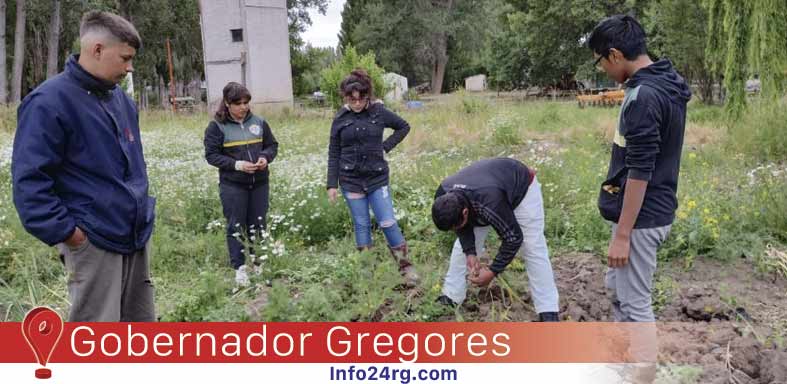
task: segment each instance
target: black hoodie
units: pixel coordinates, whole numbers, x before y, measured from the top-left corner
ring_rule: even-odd
[[[682,146],[684,137],[687,103],[691,96],[690,90],[684,79],[674,70],[669,60],[660,60],[637,71],[626,83],[625,95],[615,136],[607,178],[602,185],[599,197],[599,208],[603,218],[617,223],[621,213],[627,178],[648,181],[645,197],[634,228],[651,228],[672,224],[677,206],[677,190]]]
[[[534,172],[521,162],[508,158],[481,159],[443,180],[436,192],[435,199],[449,192],[457,193],[468,202],[470,210],[467,224],[456,232],[465,255],[476,255],[474,228],[491,225],[497,233],[502,243],[490,268],[495,274],[502,272],[515,256],[522,244],[524,237],[514,211],[523,200],[535,176]]]

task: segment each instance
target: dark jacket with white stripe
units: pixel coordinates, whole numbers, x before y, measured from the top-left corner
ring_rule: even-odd
[[[235,169],[236,161],[247,161],[255,164],[260,157],[264,157],[270,165],[277,155],[278,144],[267,122],[262,118],[255,115],[250,112],[241,123],[229,119],[222,123],[214,120],[207,127],[204,138],[205,158],[209,164],[219,168],[220,182],[229,182],[242,185],[253,186],[260,185],[268,182],[269,176],[269,168],[250,174]]]
[[[617,223],[622,210],[627,180],[632,179],[648,181],[647,189],[634,228],[652,228],[672,224],[678,204],[677,192],[680,164],[685,127],[687,103],[691,96],[690,88],[683,78],[676,72],[669,60],[660,60],[636,72],[626,83],[627,88],[614,140],[607,177],[599,193],[598,205],[603,218]]]
[[[367,194],[381,187],[389,184],[389,169],[384,154],[390,151],[404,139],[410,130],[408,123],[400,117],[387,109],[380,103],[371,103],[367,108],[357,114],[346,107],[342,107],[336,115],[332,124],[330,136],[327,177],[327,188],[337,188],[341,182],[342,189],[351,192]],[[383,135],[385,128],[392,128],[395,132],[384,140]]]
[[[437,189],[436,198],[448,192],[454,192],[466,199],[470,207],[468,223],[457,232],[463,250],[466,255],[476,255],[474,227],[492,226],[503,243],[490,268],[495,274],[501,273],[513,259],[523,242],[523,234],[514,214],[514,209],[522,202],[533,179],[534,175],[528,167],[515,159],[505,158],[495,158],[477,161],[453,175],[446,178]]]

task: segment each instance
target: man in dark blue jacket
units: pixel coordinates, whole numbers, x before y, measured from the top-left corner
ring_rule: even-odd
[[[153,289],[149,271],[149,241],[153,229],[155,200],[148,195],[148,181],[140,137],[137,111],[133,102],[117,85],[133,70],[132,61],[141,44],[139,34],[130,22],[111,13],[93,11],[84,14],[80,27],[81,54],[69,57],[63,72],[42,84],[24,99],[18,110],[18,122],[12,158],[13,198],[20,218],[26,230],[48,245],[57,246],[63,256],[68,274],[68,288],[71,305],[69,321],[155,321]]]
[[[654,322],[655,318],[651,303],[652,280],[656,269],[656,252],[668,234],[677,208],[677,188],[686,117],[686,106],[691,95],[688,85],[667,60],[652,61],[647,54],[645,34],[639,23],[631,16],[619,15],[602,20],[591,34],[587,42],[593,53],[599,70],[607,73],[610,78],[625,85],[625,96],[615,134],[607,179],[603,182],[599,197],[599,207],[602,217],[613,223],[611,240],[608,251],[608,270],[605,280],[612,297],[615,321]]]

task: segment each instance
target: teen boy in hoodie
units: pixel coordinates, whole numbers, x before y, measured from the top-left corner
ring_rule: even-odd
[[[615,134],[608,174],[601,188],[598,203],[601,214],[605,219],[612,222],[612,237],[608,251],[608,269],[605,280],[612,300],[615,321],[654,322],[655,318],[651,303],[652,282],[656,267],[656,252],[669,233],[677,207],[677,188],[686,117],[686,106],[691,94],[688,86],[668,60],[652,61],[647,54],[645,33],[639,23],[632,17],[625,15],[616,15],[603,20],[595,27],[588,40],[597,68],[614,80],[625,85],[625,96]]]

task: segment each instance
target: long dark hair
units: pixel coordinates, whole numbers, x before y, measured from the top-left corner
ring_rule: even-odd
[[[243,100],[250,101],[251,97],[250,93],[246,87],[236,82],[229,82],[223,89],[223,98],[214,116],[217,121],[224,124],[230,117],[229,109],[227,104],[232,104]]]
[[[347,97],[352,96],[353,91],[357,91],[361,97],[369,97],[370,101],[374,99],[374,91],[372,81],[368,73],[364,70],[360,68],[355,68],[341,83],[340,88],[340,92],[343,97]]]

